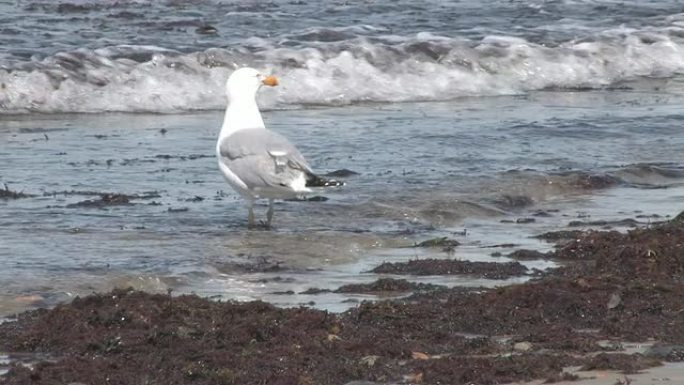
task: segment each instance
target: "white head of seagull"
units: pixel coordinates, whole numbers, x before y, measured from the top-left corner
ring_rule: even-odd
[[[253,206],[255,199],[269,199],[266,226],[270,226],[273,215],[273,199],[297,197],[312,191],[310,187],[330,187],[344,184],[315,175],[298,149],[281,135],[265,128],[256,101],[256,93],[262,85],[275,86],[279,81],[273,76],[265,76],[251,68],[242,68],[234,72],[227,81],[226,88],[228,104],[224,121],[216,147],[219,167],[226,180],[247,202],[249,216],[248,219],[251,226],[255,224]]]
[[[267,76],[252,68],[246,67],[234,71],[226,82],[226,93],[228,100],[228,105],[224,122],[221,133],[222,135],[231,133],[241,129],[252,128],[263,128],[265,127],[256,103],[256,95],[261,86],[266,85],[272,87],[278,85],[278,79],[274,76]]]
[[[273,76],[265,76],[255,69],[247,67],[243,67],[233,72],[227,81],[226,86],[226,90],[229,101],[231,101],[249,97],[255,98],[257,92],[262,85],[274,86],[278,85],[278,80]]]

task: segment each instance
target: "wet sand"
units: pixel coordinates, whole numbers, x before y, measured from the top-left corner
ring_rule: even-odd
[[[678,371],[684,358],[684,212],[672,220],[623,233],[612,231],[590,231],[571,234],[570,239],[561,240],[548,257],[561,265],[528,282],[490,289],[412,286],[396,281],[379,281],[374,285],[339,289],[350,291],[386,290],[415,291],[411,295],[398,299],[364,302],[345,312],[335,313],[304,307],[283,309],[264,302],[219,302],[200,297],[151,294],[130,290],[120,290],[83,297],[48,310],[28,311],[0,325],[0,349],[12,357],[22,358],[10,364],[3,384],[52,384],[56,383],[115,384],[147,383],[180,384],[343,384],[355,383],[488,384],[574,380],[578,383],[608,384],[647,383],[656,377],[673,384],[682,379]],[[632,349],[637,344],[644,344],[643,349]]]

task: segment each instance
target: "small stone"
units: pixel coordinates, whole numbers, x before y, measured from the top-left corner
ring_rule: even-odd
[[[614,293],[612,294],[611,294],[610,298],[607,304],[607,308],[610,310],[615,308],[619,306],[621,302],[621,297],[619,293]]]
[[[198,34],[207,35],[214,35],[218,33],[218,32],[217,28],[211,25],[206,24],[196,28],[195,32]]]
[[[523,352],[527,352],[531,350],[532,348],[532,344],[529,342],[519,342],[514,344],[513,349],[516,351]]]

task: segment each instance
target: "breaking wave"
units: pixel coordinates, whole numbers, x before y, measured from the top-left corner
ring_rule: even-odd
[[[630,81],[654,78],[678,78],[684,71],[684,28],[671,27],[666,31],[653,32],[623,29],[607,31],[596,37],[570,41],[551,47],[512,37],[490,36],[477,41],[420,33],[409,38],[397,36],[371,37],[357,35],[350,39],[347,30],[314,30],[311,34],[324,37],[305,46],[288,46],[287,41],[276,43],[252,37],[235,48],[212,48],[189,54],[153,46],[115,46],[98,49],[80,49],[0,67],[0,113],[17,113],[100,112],[105,111],[165,113],[198,110],[220,109],[224,107],[224,82],[235,68],[247,65],[280,75],[282,86],[261,94],[259,103],[266,108],[284,108],[301,105],[341,105],[364,102],[440,101],[466,96],[514,95],[537,90],[577,90],[625,87]]]

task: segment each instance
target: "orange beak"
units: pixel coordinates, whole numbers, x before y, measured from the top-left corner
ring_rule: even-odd
[[[271,75],[263,79],[262,82],[265,85],[273,87],[273,86],[277,86],[279,83],[278,79],[275,76]]]

